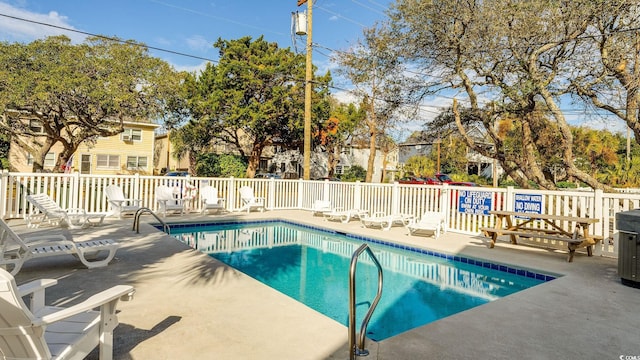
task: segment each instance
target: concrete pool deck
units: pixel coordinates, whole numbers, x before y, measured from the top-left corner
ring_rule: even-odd
[[[65,233],[77,241],[100,237],[116,238],[123,245],[109,267],[88,270],[73,256],[62,256],[28,261],[16,277],[18,284],[40,278],[56,278],[59,284],[47,290],[47,302],[59,305],[73,304],[98,291],[117,284],[128,284],[137,288],[133,301],[118,303],[120,325],[115,330],[114,359],[348,359],[347,331],[345,327],[276,291],[177,241],[149,225],[156,221],[151,216],[143,216],[139,235],[132,230],[132,219],[107,219],[104,226],[86,229],[26,228],[23,221],[12,220],[8,222],[17,232],[42,234]],[[206,216],[191,214],[181,217],[166,217],[168,222],[182,221],[279,218],[427,248],[446,253],[457,254],[564,275],[555,280],[446,318],[377,343],[367,340],[368,359],[618,359],[622,356],[640,356],[638,333],[640,326],[640,290],[622,285],[618,276],[616,259],[577,254],[573,263],[566,263],[566,253],[499,242],[494,249],[488,249],[488,239],[449,232],[440,237],[407,236],[404,227],[395,227],[388,231],[362,228],[357,220],[347,224],[325,221],[307,211],[291,210],[260,213],[233,213]],[[98,359],[96,351],[87,358]]]

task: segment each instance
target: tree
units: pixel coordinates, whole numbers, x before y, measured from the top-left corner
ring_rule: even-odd
[[[360,181],[364,181],[367,176],[366,171],[364,168],[358,165],[355,165],[350,167],[342,174],[341,179],[343,181],[351,182]]]
[[[246,171],[246,164],[238,155],[224,154],[216,154],[208,153],[199,155],[198,154],[195,169],[196,176],[217,177],[243,177]]]
[[[358,126],[365,116],[365,112],[353,104],[346,104],[338,102],[336,99],[330,99],[331,113],[331,117],[321,124],[315,138],[317,145],[324,148],[328,154],[327,169],[330,178],[335,176],[335,170],[340,158],[340,152],[353,133],[354,129]]]
[[[140,44],[94,37],[79,45],[72,45],[69,39],[63,35],[35,41],[27,45],[16,43],[0,43],[0,93],[0,131],[10,135],[14,141],[34,157],[34,171],[41,170],[46,154],[55,143],[60,142],[65,148],[57,159],[56,169],[61,169],[81,143],[93,142],[98,136],[106,137],[115,135],[123,131],[123,121],[148,121],[161,118],[169,113],[168,104],[175,104],[180,94],[178,88],[180,77],[163,61],[149,56],[145,47]],[[30,126],[30,120],[35,120],[39,126]]]
[[[478,2],[454,1],[447,2],[400,0],[392,8],[388,39],[392,40],[398,56],[405,58],[418,70],[429,76],[422,93],[430,94],[446,88],[463,90],[469,110],[467,119],[482,127],[493,146],[487,147],[474,141],[465,132],[464,126],[465,117],[459,112],[455,103],[452,110],[458,129],[469,146],[484,155],[497,159],[508,174],[520,185],[526,187],[531,180],[545,188],[556,187],[543,165],[536,160],[548,144],[546,140],[554,138],[553,147],[567,176],[583,182],[594,188],[607,188],[597,180],[575,165],[573,150],[573,137],[565,115],[559,105],[562,98],[572,93],[568,81],[582,38],[589,35],[594,20],[605,8],[603,1],[582,0],[567,2],[551,2],[544,0],[494,0]],[[520,136],[517,152],[509,153],[504,140],[497,131],[499,122],[512,119]],[[482,105],[480,93],[487,94],[496,100]]]
[[[193,75],[187,83],[188,105],[194,121],[202,123],[201,128],[206,130],[209,137],[234,146],[242,156],[248,160],[247,177],[253,177],[258,166],[263,149],[275,142],[292,145],[299,145],[303,130],[304,90],[303,82],[305,69],[305,57],[292,52],[288,49],[280,49],[276,43],[270,43],[260,37],[253,42],[250,36],[234,40],[219,40],[213,45],[219,49],[220,59],[217,66],[210,65],[198,76]],[[323,78],[318,82],[314,82],[316,94],[326,91],[326,82],[329,78]]]
[[[568,78],[575,94],[589,104],[625,122],[634,133],[636,142],[640,144],[640,32],[637,25],[640,18],[640,5],[636,0],[598,1],[598,12],[594,13],[594,18],[589,29],[589,34],[580,39],[579,46],[576,50],[576,60],[572,64],[572,73]]]
[[[341,66],[340,70],[355,86],[353,93],[361,99],[360,108],[365,111],[364,124],[368,132],[369,150],[369,155],[365,182],[371,182],[374,171],[374,166],[378,139],[387,135],[387,131],[392,125],[396,115],[403,101],[403,95],[406,83],[401,75],[403,69],[399,60],[386,46],[388,39],[385,34],[375,28],[364,30],[364,39],[360,40],[349,52],[341,53],[336,59]]]

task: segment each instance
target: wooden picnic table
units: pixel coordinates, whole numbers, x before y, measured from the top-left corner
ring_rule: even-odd
[[[491,243],[490,247],[493,248],[498,236],[503,235],[510,235],[511,243],[516,244],[519,238],[541,238],[560,241],[564,241],[568,243],[569,254],[568,261],[572,263],[576,248],[587,247],[588,257],[593,255],[593,246],[603,238],[590,234],[589,229],[590,225],[598,222],[598,219],[582,217],[528,213],[509,211],[490,211],[491,214],[496,216],[496,221],[494,227],[485,227],[480,229],[487,237],[491,237]],[[541,221],[549,226],[536,226],[536,221]],[[515,221],[515,217],[520,217],[524,221]]]

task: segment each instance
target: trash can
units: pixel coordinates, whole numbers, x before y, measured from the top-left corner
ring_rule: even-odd
[[[629,286],[640,288],[640,278],[638,271],[640,268],[640,208],[628,211],[616,213],[616,226],[619,231],[618,256],[618,273],[621,278],[622,283]]]

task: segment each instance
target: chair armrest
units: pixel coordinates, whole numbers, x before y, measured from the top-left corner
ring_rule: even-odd
[[[127,201],[124,199],[118,199],[116,200],[108,200],[109,203],[113,203],[115,205],[119,207],[120,206],[125,202]]]
[[[43,308],[45,304],[45,289],[49,287],[57,284],[57,280],[53,279],[40,279],[23,284],[17,287],[19,296],[22,297],[29,296],[29,302],[28,306],[31,312],[35,312]]]
[[[37,325],[43,325],[50,324],[93,309],[99,307],[116,302],[119,300],[128,301],[132,299],[135,290],[132,286],[126,285],[117,285],[92,296],[80,303],[53,313],[42,316],[39,320],[40,324],[37,321],[33,322]],[[115,313],[115,304],[110,310]]]

